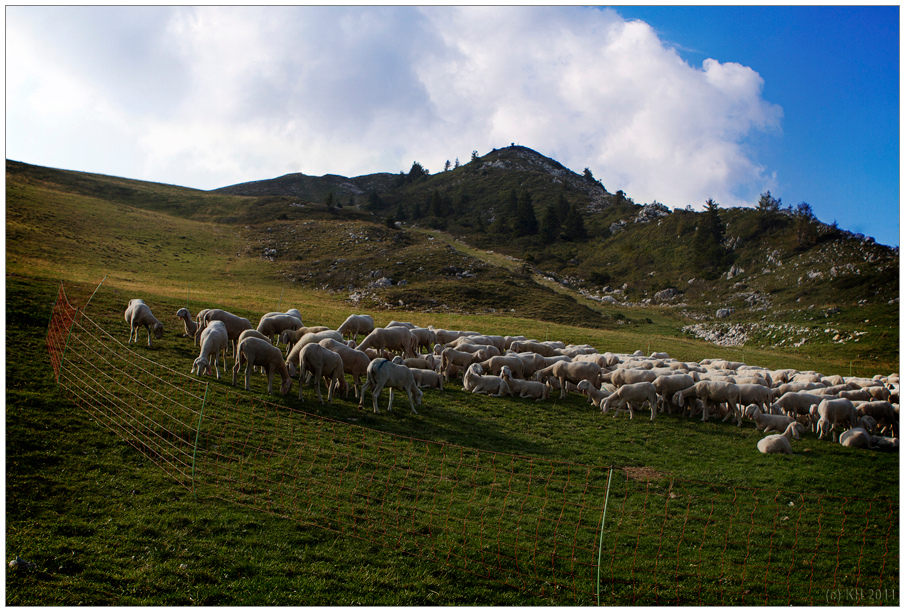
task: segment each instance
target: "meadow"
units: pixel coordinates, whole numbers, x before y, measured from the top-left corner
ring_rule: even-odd
[[[343,508],[324,507],[305,517],[292,508],[273,512],[230,494],[190,490],[81,406],[55,382],[45,346],[48,324],[61,280],[73,304],[87,304],[86,315],[122,343],[129,333],[122,314],[129,299],[142,296],[168,328],[165,337],[148,349],[145,334],[130,351],[185,378],[197,351],[174,316],[178,308],[222,307],[256,322],[262,312],[298,307],[308,324],[338,325],[354,309],[341,295],[282,280],[268,261],[243,255],[247,237],[242,226],[207,222],[83,195],[54,195],[35,185],[11,203],[7,226],[6,330],[7,419],[7,561],[20,557],[33,564],[7,570],[7,605],[514,605],[593,604],[593,596],[574,597],[527,580],[519,586],[465,563],[445,563],[402,542],[397,546],[323,526]],[[763,456],[754,447],[761,434],[752,427],[666,415],[610,418],[576,395],[541,402],[465,394],[456,381],[442,391],[427,390],[417,417],[398,395],[393,413],[360,411],[352,395],[321,406],[309,387],[299,402],[297,380],[288,396],[267,396],[262,380],[255,379],[248,393],[225,380],[204,380],[216,392],[255,406],[279,406],[269,430],[280,441],[287,415],[309,415],[313,421],[345,424],[363,435],[420,441],[429,450],[440,444],[487,454],[615,470],[611,540],[593,552],[612,551],[603,604],[820,602],[827,588],[844,587],[893,591],[898,587],[898,454],[857,451],[804,435],[791,457]],[[593,329],[491,313],[473,315],[438,312],[369,310],[379,325],[394,319],[439,327],[590,343],[603,352],[664,351],[679,359],[725,358],[768,367],[792,367],[849,375],[852,362],[770,349],[722,349],[676,333],[666,314],[626,310],[627,318],[650,318],[652,324],[624,329]],[[699,584],[708,574],[677,567],[658,578],[663,533],[718,532],[722,523],[724,548],[717,553],[699,551],[695,564],[717,566],[740,539],[802,540],[835,531],[832,576],[774,585],[767,567],[820,567],[821,544],[805,559],[796,547],[767,549],[768,560],[750,558],[746,576],[724,576],[730,599]],[[702,499],[704,491],[719,490],[683,523],[628,494],[638,490],[654,493],[654,500]],[[734,517],[794,507],[794,501],[808,502],[775,517],[793,524],[742,522]],[[893,363],[857,363],[854,374],[887,374]],[[754,507],[727,504],[740,490],[756,491]],[[772,586],[746,599],[746,584],[766,579]],[[618,534],[635,534],[625,557]],[[28,237],[36,228],[46,232],[45,241]],[[448,504],[468,513],[469,504],[455,500]],[[889,547],[882,555],[871,549],[873,541]],[[899,603],[896,597],[858,603]],[[820,597],[797,591],[822,588]],[[695,524],[701,514],[717,518]],[[116,224],[106,222],[117,208]]]

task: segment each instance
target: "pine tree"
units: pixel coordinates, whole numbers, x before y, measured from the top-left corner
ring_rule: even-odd
[[[535,235],[538,231],[538,223],[531,194],[525,190],[517,201],[516,206],[516,213],[513,218],[514,234],[518,236]]]
[[[794,216],[798,247],[803,248],[811,245],[816,239],[817,235],[816,218],[809,204],[805,202],[802,202],[797,205]]]
[[[779,210],[781,206],[781,199],[774,199],[769,191],[766,192],[761,194],[756,208],[758,215],[760,227],[763,230],[769,229],[774,223],[777,218]]]
[[[577,205],[573,203],[570,207],[569,211],[562,225],[562,238],[568,241],[584,241],[588,237],[586,228],[584,224],[583,218],[579,210]]]
[[[727,259],[728,251],[722,244],[725,234],[725,226],[719,214],[719,204],[708,198],[693,240],[693,247],[695,255],[695,261],[699,268],[713,275],[718,274]]]
[[[560,231],[560,221],[555,208],[553,204],[547,204],[540,220],[539,227],[540,236],[543,243],[548,244],[556,241]]]

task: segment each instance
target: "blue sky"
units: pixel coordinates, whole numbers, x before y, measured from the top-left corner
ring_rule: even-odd
[[[709,197],[724,207],[754,204],[766,189],[788,206],[808,201],[818,218],[893,246],[899,244],[899,6],[851,7],[409,7],[195,7],[173,6],[115,7],[6,7],[6,158],[36,164],[209,189],[291,173],[356,175],[407,170],[415,160],[437,173],[447,159],[466,162],[474,149],[481,154],[513,142],[531,147],[578,172],[588,166],[610,191],[622,189],[639,204],[656,200],[673,208],[700,208]]]

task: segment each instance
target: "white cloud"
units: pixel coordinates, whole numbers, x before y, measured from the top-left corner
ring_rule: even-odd
[[[357,174],[406,170],[415,159],[436,173],[448,158],[467,162],[473,149],[481,153],[515,142],[534,148],[578,171],[589,166],[611,191],[621,189],[638,202],[657,200],[675,206],[700,205],[711,196],[724,207],[754,200],[773,178],[746,152],[745,139],[753,134],[778,130],[782,110],[762,99],[763,80],[753,69],[709,59],[701,67],[689,66],[643,22],[623,20],[615,11],[572,7],[269,7],[9,8],[7,26],[7,156],[46,164],[29,137],[52,146],[54,159],[73,155],[66,167],[206,188],[271,177],[288,172]],[[82,164],[100,132],[106,148],[120,152],[113,169]],[[105,156],[89,156],[100,164]]]

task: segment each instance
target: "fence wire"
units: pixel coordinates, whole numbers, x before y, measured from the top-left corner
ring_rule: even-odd
[[[294,410],[166,368],[134,353],[70,304],[61,288],[48,329],[47,348],[59,387],[98,422],[135,447],[179,483],[199,496],[221,499],[442,564],[561,603],[639,605],[794,605],[898,603],[898,499],[858,499],[726,486],[678,479],[626,468],[573,464],[491,452],[388,434]],[[860,600],[851,602],[852,588]]]

